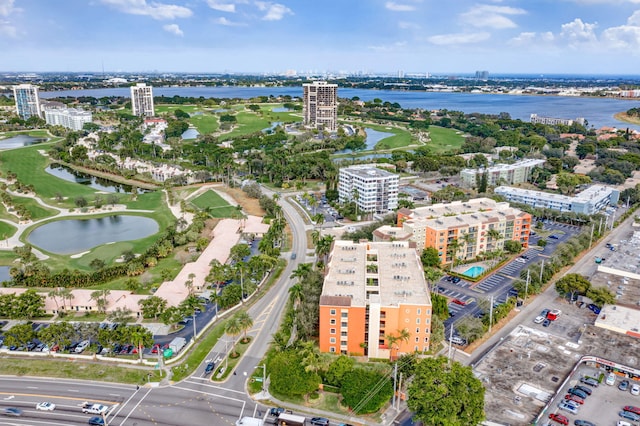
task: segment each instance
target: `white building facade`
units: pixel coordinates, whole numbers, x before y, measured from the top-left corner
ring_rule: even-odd
[[[333,132],[337,130],[337,85],[328,83],[324,81],[318,81],[311,83],[303,84],[303,121],[304,125],[323,130],[327,130]]]
[[[339,169],[339,175],[338,190],[340,203],[347,203],[355,201],[359,212],[368,213],[384,214],[396,209],[398,205],[398,197],[399,175],[383,170],[377,168],[372,165],[358,165]]]
[[[534,168],[542,166],[546,160],[538,159],[525,159],[512,164],[497,164],[487,168],[471,169],[465,169],[460,172],[461,181],[464,187],[469,188],[475,187],[479,178],[485,173],[487,176],[487,182],[489,186],[495,186],[503,184],[511,185],[526,182],[531,178],[531,173]]]
[[[40,103],[37,86],[29,84],[21,84],[13,87],[13,91],[17,113],[21,119],[26,120],[33,116],[42,117],[42,113],[40,107]]]
[[[536,208],[550,209],[565,212],[572,212],[582,214],[592,215],[609,206],[613,206],[617,204],[619,200],[620,193],[617,189],[603,185],[593,185],[574,196],[568,196],[505,186],[500,186],[493,191],[502,196],[509,201],[526,204]]]
[[[45,120],[48,125],[59,125],[77,131],[83,129],[84,124],[92,122],[92,112],[73,108],[53,108],[49,109],[45,108],[44,111]]]
[[[152,86],[149,86],[144,83],[139,83],[135,86],[131,86],[130,90],[131,92],[132,114],[138,116],[148,116],[150,117],[155,115],[154,106],[153,93]]]

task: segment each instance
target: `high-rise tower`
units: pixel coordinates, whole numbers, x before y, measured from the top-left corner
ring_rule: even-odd
[[[131,92],[132,114],[138,116],[155,116],[152,86],[148,86],[144,83],[139,83],[135,86],[131,86]]]
[[[324,81],[317,81],[312,83],[303,84],[303,106],[304,124],[318,129],[332,131],[337,131],[337,84],[329,84]]]
[[[13,87],[13,90],[17,113],[24,121],[33,116],[41,117],[40,102],[38,94],[38,87],[30,84],[21,84]]]

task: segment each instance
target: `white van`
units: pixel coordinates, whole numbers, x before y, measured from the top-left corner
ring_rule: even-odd
[[[77,345],[75,349],[75,352],[78,353],[78,354],[83,352],[90,345],[90,341],[88,340],[84,340]]]
[[[248,417],[244,417],[236,421],[235,425],[238,426],[264,426],[264,424],[263,420],[259,418]]]
[[[104,405],[98,404],[92,404],[92,405],[85,407],[82,408],[82,412],[85,413],[101,415],[107,411],[108,407]]]

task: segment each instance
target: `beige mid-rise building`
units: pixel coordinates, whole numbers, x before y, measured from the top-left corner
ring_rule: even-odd
[[[153,92],[152,86],[149,86],[144,83],[139,83],[130,87],[131,94],[132,114],[136,116],[146,116],[150,117],[155,115],[154,107]]]
[[[324,81],[315,81],[317,82],[303,84],[303,121],[304,125],[319,129],[333,132],[337,130],[337,85],[328,83]]]

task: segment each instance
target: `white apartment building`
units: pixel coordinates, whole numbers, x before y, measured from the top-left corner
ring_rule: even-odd
[[[357,165],[339,169],[339,174],[338,191],[340,204],[355,201],[359,212],[368,213],[384,214],[396,209],[398,205],[398,197],[399,175],[391,173],[387,171],[379,169],[372,165]]]
[[[530,114],[530,122],[536,124],[534,123],[549,125],[564,125],[571,126],[574,122],[583,125],[585,124],[585,119],[581,117],[574,119],[565,119],[559,118],[538,116],[537,114]]]
[[[526,204],[538,208],[549,209],[591,215],[596,213],[610,205],[616,205],[619,200],[620,193],[617,189],[603,185],[593,185],[574,196],[568,196],[505,186],[501,186],[495,189],[494,192],[504,197],[509,201]]]
[[[471,188],[477,186],[477,181],[483,174],[487,174],[487,182],[489,186],[495,186],[503,184],[513,185],[514,184],[526,182],[531,178],[531,173],[534,168],[544,164],[546,160],[540,159],[525,159],[512,164],[497,164],[487,168],[471,169],[465,169],[460,172],[461,181],[463,186],[467,188]]]
[[[132,114],[138,116],[155,116],[153,94],[152,86],[148,86],[144,83],[139,83],[135,86],[131,86],[130,90],[131,92]]]
[[[38,92],[38,87],[30,84],[21,84],[13,87],[13,91],[17,113],[21,119],[26,120],[31,117],[34,116],[42,117]]]
[[[83,129],[84,124],[92,122],[92,112],[73,108],[45,108],[44,111],[45,120],[48,125],[59,125],[77,131]]]
[[[324,81],[318,81],[311,83],[303,84],[303,122],[305,126],[309,126],[321,130],[327,130],[333,132],[337,130],[337,85],[328,83]]]

